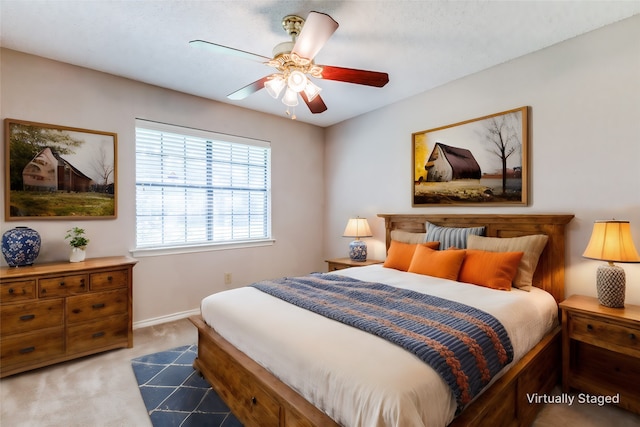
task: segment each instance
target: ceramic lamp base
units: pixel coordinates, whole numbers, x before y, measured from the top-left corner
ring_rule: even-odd
[[[366,243],[361,240],[355,240],[350,243],[349,248],[349,255],[351,260],[356,261],[364,262],[367,258],[367,248]]]
[[[624,269],[613,264],[605,264],[598,267],[597,272],[597,292],[599,303],[604,306],[612,308],[623,308],[624,306],[626,279]]]

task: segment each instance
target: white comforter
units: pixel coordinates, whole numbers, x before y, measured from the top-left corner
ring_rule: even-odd
[[[435,371],[411,353],[383,339],[298,307],[250,287],[213,294],[202,301],[201,309],[204,320],[231,343],[273,373],[340,424],[346,426],[445,426],[453,420],[456,407],[455,398],[446,384]],[[438,296],[473,306],[492,314],[504,325],[514,348],[514,363],[530,350],[557,322],[557,304],[551,295],[537,288],[529,292],[514,289],[508,292],[384,268],[380,264],[342,270],[334,273],[363,280],[388,284]]]

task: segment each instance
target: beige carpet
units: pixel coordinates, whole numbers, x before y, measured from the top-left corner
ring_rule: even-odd
[[[131,359],[140,356],[183,345],[194,344],[197,340],[196,329],[185,319],[134,331],[134,348],[117,350],[17,375],[0,380],[1,411],[0,422],[1,427],[61,427],[109,426],[136,427],[151,426],[131,368]],[[615,407],[591,405],[576,405],[571,406],[563,405],[546,405],[534,423],[534,427],[569,426],[635,427],[640,425],[640,417]]]

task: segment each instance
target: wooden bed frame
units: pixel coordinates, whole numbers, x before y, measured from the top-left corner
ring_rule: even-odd
[[[246,426],[337,426],[337,423],[272,374],[232,345],[204,322],[201,316],[194,316],[189,319],[198,328],[198,355],[193,366],[200,371],[237,417]],[[454,419],[450,426],[488,425],[497,426],[526,426],[531,424],[540,408],[540,404],[529,404],[526,393],[547,393],[559,382],[560,368],[560,328],[557,327]],[[569,214],[547,215],[479,215],[379,214],[385,221],[387,250],[390,244],[390,232],[395,229],[416,232],[425,232],[425,220],[437,225],[457,227],[472,227],[482,225],[486,227],[486,237],[513,237],[536,234],[547,234],[549,240],[540,258],[534,277],[534,285],[551,293],[558,303],[564,299],[564,288],[565,226],[574,216]]]

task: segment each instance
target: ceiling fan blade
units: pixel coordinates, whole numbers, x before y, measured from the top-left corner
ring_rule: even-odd
[[[262,62],[269,62],[272,58],[267,57],[233,48],[209,42],[202,40],[193,40],[189,42],[192,46],[196,46],[205,48],[216,53],[237,56],[246,59]]]
[[[228,95],[227,98],[233,100],[239,100],[243,99],[256,92],[264,88],[264,83],[269,80],[271,76],[266,76],[234,92]]]
[[[340,81],[350,83],[379,87],[383,87],[390,81],[387,73],[339,67],[329,66],[321,66],[323,68],[322,75],[322,79]]]
[[[328,15],[323,13],[315,12],[310,12],[305,22],[293,48],[292,52],[303,58],[312,60],[340,25]]]
[[[307,96],[304,91],[299,93],[311,112],[315,114],[321,113],[327,110],[327,107],[321,97],[318,95],[311,101],[309,101]]]

